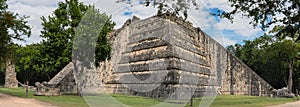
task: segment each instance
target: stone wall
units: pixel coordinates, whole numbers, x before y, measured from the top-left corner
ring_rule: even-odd
[[[243,95],[262,96],[270,96],[270,92],[272,88],[273,90],[272,86],[271,86],[258,75],[256,73],[234,56],[230,56],[229,60],[228,60],[231,65],[228,70],[227,70],[223,76],[222,86],[221,91],[225,94],[236,94]]]

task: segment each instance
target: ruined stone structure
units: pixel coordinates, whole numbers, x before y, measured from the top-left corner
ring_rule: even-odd
[[[6,66],[5,79],[5,87],[10,88],[18,88],[18,82],[16,78],[15,65],[12,61],[8,59],[6,62]]]
[[[275,89],[271,91],[271,97],[281,97],[290,98],[294,98],[295,96],[295,94],[291,93],[288,92],[288,88],[286,87],[284,87],[280,89]]]
[[[59,73],[48,82],[38,83],[40,82],[35,83],[36,87],[37,87],[34,93],[34,95],[37,95],[42,96],[40,95],[47,96],[56,96],[62,94],[77,93],[77,88],[76,83],[74,77],[73,68],[73,64],[71,61],[67,66],[62,69]]]
[[[166,97],[173,93],[178,94],[174,96],[183,96],[187,93],[175,93],[178,89],[182,91],[191,89],[195,91],[194,96],[201,96],[204,92],[209,91],[213,92],[216,88],[220,94],[236,94],[243,95],[268,96],[272,87],[247,66],[237,58],[235,57],[216,41],[203,32],[200,28],[193,27],[191,23],[185,21],[180,18],[174,17],[172,15],[164,14],[166,15],[153,17],[147,19],[141,20],[134,19],[136,20],[129,20],[122,28],[115,32],[111,39],[113,42],[113,49],[111,63],[114,68],[111,72],[113,77],[111,82],[107,82],[106,86],[110,88],[110,92],[113,93],[129,94],[154,97]],[[143,84],[141,88],[147,88],[157,86],[153,91],[141,92],[134,91],[132,84]],[[157,79],[161,79],[162,82],[150,81],[143,81],[148,79],[154,75]],[[143,82],[140,82],[133,79],[130,79],[134,77]],[[161,74],[165,77],[160,78]]]
[[[161,16],[156,16],[141,20],[135,17],[124,24],[123,27],[113,32],[110,37],[112,45],[112,56],[111,60],[100,63],[100,67],[96,71],[84,72],[85,75],[79,81],[85,82],[76,82],[82,84],[91,84],[84,86],[88,87],[90,86],[101,85],[101,92],[134,95],[153,97],[164,97],[187,98],[192,95],[197,97],[201,96],[205,93],[234,94],[242,95],[265,96],[269,96],[272,87],[245,64],[229,52],[221,45],[198,28],[193,27],[191,23],[185,21],[181,18],[175,17],[169,14],[165,14]],[[65,78],[68,76],[60,72],[58,77]],[[48,83],[60,83],[51,81]],[[56,79],[60,81],[65,79]],[[195,93],[189,93],[190,91]]]
[[[77,91],[76,83],[75,82],[73,70],[73,64],[71,61],[67,66],[63,68],[60,72],[47,83],[48,84],[56,88],[60,89],[60,92],[63,93],[76,93]]]
[[[56,96],[60,95],[60,89],[55,87],[55,86],[50,85],[46,82],[41,83],[37,82],[35,83],[36,87],[36,91],[35,89],[34,94],[36,96]]]

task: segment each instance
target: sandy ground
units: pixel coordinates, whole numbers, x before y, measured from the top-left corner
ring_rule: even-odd
[[[295,101],[297,102],[291,102],[284,104],[273,106],[267,106],[270,107],[300,107],[300,101]]]
[[[0,93],[0,107],[56,107],[58,106],[54,106],[48,103],[39,101],[34,99],[21,98],[12,96],[6,94]]]

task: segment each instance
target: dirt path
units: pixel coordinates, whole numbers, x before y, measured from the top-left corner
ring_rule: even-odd
[[[57,107],[55,106],[54,106],[48,103],[39,101],[34,99],[21,98],[12,96],[6,94],[0,93],[0,107]]]
[[[297,102],[291,102],[284,104],[273,106],[267,106],[270,107],[300,107],[300,101],[295,101]]]

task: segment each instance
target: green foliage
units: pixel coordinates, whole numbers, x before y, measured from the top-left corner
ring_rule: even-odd
[[[90,7],[83,18],[82,19],[79,25],[76,29],[73,47],[73,58],[78,60],[84,64],[89,65],[91,61],[92,62],[96,61],[97,62],[105,60],[107,58],[109,58],[110,54],[111,48],[110,44],[108,40],[108,33],[112,31],[115,24],[115,23],[110,20],[111,18],[104,13],[103,15],[99,10],[94,8],[95,7]],[[95,58],[96,55],[96,60]]]
[[[300,34],[300,11],[299,9],[300,5],[300,1],[298,0],[258,0],[260,1],[252,0],[229,0],[230,4],[230,6],[234,8],[232,11],[226,12],[220,10],[216,15],[218,15],[224,18],[228,18],[228,19],[232,20],[234,15],[240,13],[252,19],[253,20],[249,23],[254,25],[255,26],[260,26],[264,30],[272,25],[276,25],[273,31],[271,32],[276,33],[277,38],[278,37],[279,37],[283,38],[288,37],[300,39],[299,32]]]
[[[273,36],[264,35],[251,41],[247,40],[248,41],[244,41],[244,45],[241,45],[237,44],[234,46],[229,46],[228,49],[233,50],[234,54],[239,58],[251,68],[258,74],[261,76],[269,83],[275,88],[279,88],[284,87],[287,85],[289,67],[288,64],[290,64],[295,58],[299,57],[300,45],[292,40],[281,40]],[[294,69],[300,68],[297,65],[298,61],[296,61],[294,65]],[[294,80],[295,83],[298,80]]]
[[[112,22],[111,17],[108,17],[104,14],[100,15],[105,18],[106,21],[104,25],[101,30],[97,39],[96,50],[95,48],[96,63],[98,66],[98,62],[103,61],[108,58],[110,59],[111,48],[111,44],[109,42],[108,36],[111,31],[113,31],[113,29],[115,25],[115,24],[116,23]]]
[[[81,32],[80,30],[87,32],[90,30],[96,30],[94,29],[90,29],[86,28],[82,29],[81,28],[77,28],[83,16],[86,15],[89,9],[94,9],[94,15],[100,15],[99,10],[95,10],[93,6],[84,5],[82,2],[78,2],[78,0],[67,0],[64,2],[59,2],[58,5],[59,7],[55,10],[51,16],[46,17],[42,17],[42,22],[43,30],[41,31],[43,40],[41,49],[41,53],[43,56],[41,65],[44,72],[58,72],[66,65],[71,61],[72,55],[73,42],[75,34],[75,30]],[[110,47],[108,43],[107,37],[107,33],[113,29],[114,23],[104,14],[100,14],[106,17],[108,21],[109,20],[107,24],[106,24],[101,32],[99,36],[89,34],[85,35],[80,35],[79,37],[85,43],[90,45],[97,46],[96,50],[97,54],[96,59],[98,61],[103,60],[109,56],[110,52]],[[99,38],[97,45],[95,44],[89,44],[90,37]],[[77,55],[96,54],[91,51],[95,50],[90,50],[84,54],[80,53],[75,53],[75,57]],[[100,27],[98,27],[97,31],[99,31]],[[100,18],[98,17],[92,17],[95,18]],[[88,24],[87,22],[83,24]],[[95,20],[90,20],[93,21]]]
[[[73,38],[75,31],[75,29],[78,25],[81,19],[88,7],[82,3],[80,3],[76,0],[67,0],[64,2],[60,2],[58,3],[58,7],[57,9],[53,11],[53,14],[47,17],[41,17],[42,21],[42,24],[43,28],[41,32],[41,37],[43,38],[42,45],[41,53],[43,56],[41,60],[42,60],[43,71],[46,72],[57,72],[60,70],[71,61],[72,44]]]
[[[31,32],[30,29],[31,29],[26,20],[27,16],[21,16],[16,13],[12,12],[8,10],[8,6],[6,3],[7,0],[0,0],[0,76],[1,79],[0,82],[1,85],[5,77],[3,76],[5,71],[5,63],[8,59],[14,62],[16,62],[16,56],[15,49],[17,48],[15,44],[14,44],[12,40],[14,39],[17,40],[24,40],[25,35],[26,36],[29,37]]]
[[[17,59],[16,64],[16,72],[17,72],[19,76],[20,74],[22,78],[17,78],[20,79],[23,81],[30,81],[30,80],[32,77],[33,76],[39,72],[43,71],[39,65],[41,56],[39,46],[41,45],[37,44],[31,44],[33,45],[28,45],[24,47],[20,46],[19,45],[17,49],[16,50]]]
[[[0,85],[4,85],[5,79],[5,68],[2,66],[0,66]]]
[[[29,38],[31,31],[30,33],[30,29],[31,29],[29,25],[27,25],[26,16],[21,16],[16,13],[9,11],[8,10],[8,5],[6,4],[6,0],[1,0],[0,3],[0,45],[0,63],[2,63],[8,58],[13,58],[14,56],[14,50],[11,48],[13,48],[12,39],[21,40],[25,39],[24,38],[24,36],[28,36]],[[0,66],[2,65],[3,67],[3,64],[0,64]]]
[[[1,73],[5,72],[5,68],[2,66],[0,66],[0,73]]]

